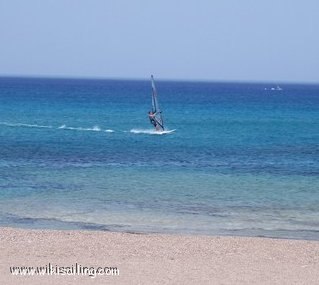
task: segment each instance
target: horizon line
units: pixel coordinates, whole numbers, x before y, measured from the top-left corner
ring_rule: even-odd
[[[143,77],[113,77],[91,76],[80,76],[58,75],[28,75],[0,74],[0,78],[33,79],[40,79],[73,80],[103,80],[108,81],[106,80],[123,81],[148,81],[152,76],[150,73],[149,77],[141,78]],[[232,79],[234,80],[224,79],[195,79],[167,78],[162,78],[158,79],[155,75],[155,79],[158,81],[181,82],[187,82],[210,83],[235,83],[250,84],[248,83],[255,84],[270,84],[277,85],[281,84],[312,85],[319,85],[319,82],[315,81],[285,81],[277,80],[279,81],[269,80],[240,80]]]

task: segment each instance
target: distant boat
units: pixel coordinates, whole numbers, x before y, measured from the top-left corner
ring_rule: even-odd
[[[278,84],[276,87],[266,88],[264,88],[264,90],[279,91],[283,90]]]
[[[152,111],[149,112],[149,118],[151,123],[155,128],[155,130],[161,132],[165,131],[162,113],[158,102],[158,98],[156,89],[153,75],[151,75],[152,93]]]

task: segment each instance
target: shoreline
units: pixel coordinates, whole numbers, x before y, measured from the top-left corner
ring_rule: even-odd
[[[319,277],[319,241],[254,237],[178,235],[172,234],[130,233],[82,230],[47,230],[0,227],[0,283],[9,285],[18,283],[29,284],[78,284],[98,284],[102,283],[113,284],[294,284],[317,284]],[[116,267],[119,271],[119,276],[98,276],[94,278],[87,276],[48,276],[14,276],[10,273],[9,266],[45,266],[49,264],[56,266],[65,266],[70,267],[76,264],[83,266],[106,267]]]
[[[302,231],[294,230],[296,231],[283,230],[268,230],[259,229],[255,231],[251,230],[247,232],[240,230],[232,232],[224,230],[225,231],[205,232],[191,231],[167,230],[159,231],[154,230],[122,229],[116,229],[116,226],[112,228],[101,224],[97,224],[76,222],[61,222],[68,224],[64,226],[58,225],[47,226],[43,225],[31,226],[24,224],[11,224],[9,227],[8,224],[0,224],[0,228],[8,228],[28,230],[37,230],[60,231],[81,231],[118,233],[144,235],[161,235],[184,236],[189,236],[222,237],[232,237],[255,238],[275,239],[284,240],[319,241],[319,231],[301,230]],[[46,219],[37,219],[46,221]]]
[[[93,225],[88,224],[87,227],[81,227],[77,225],[79,223],[75,223],[75,225],[69,227],[49,227],[41,226],[33,227],[21,225],[0,225],[0,229],[3,228],[8,228],[25,230],[52,231],[76,231],[93,232],[116,233],[128,234],[145,235],[166,235],[170,236],[201,237],[227,237],[250,238],[275,239],[282,240],[292,240],[311,241],[315,241],[319,242],[319,236],[314,237],[309,235],[302,236],[292,235],[276,234],[278,235],[272,234],[265,235],[254,233],[248,234],[242,233],[238,234],[226,232],[219,232],[213,233],[185,231],[186,232],[172,231],[154,231],[125,230],[118,230],[110,228],[104,228],[102,224],[101,226],[95,224]]]

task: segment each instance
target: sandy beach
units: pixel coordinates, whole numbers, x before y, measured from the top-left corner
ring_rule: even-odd
[[[0,228],[0,284],[123,284],[309,284],[319,284],[319,241],[313,241],[268,239],[262,238],[230,237],[188,236],[153,234],[139,234],[87,231],[30,230],[11,228]],[[117,274],[111,275],[110,270],[103,275],[90,276],[46,274],[42,276],[16,276],[10,273],[10,266],[33,266],[71,267],[77,265],[82,267],[99,268],[97,267],[117,268]]]

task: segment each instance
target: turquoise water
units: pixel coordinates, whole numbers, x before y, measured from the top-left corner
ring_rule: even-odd
[[[266,236],[273,237],[319,239],[319,85],[282,85],[283,91],[264,90],[273,86],[266,84],[175,82],[156,81],[166,126],[175,132],[165,135],[154,135],[146,114],[150,107],[150,81],[138,81],[42,79],[0,78],[0,225],[36,228],[89,229],[134,232],[151,232],[223,235]]]

